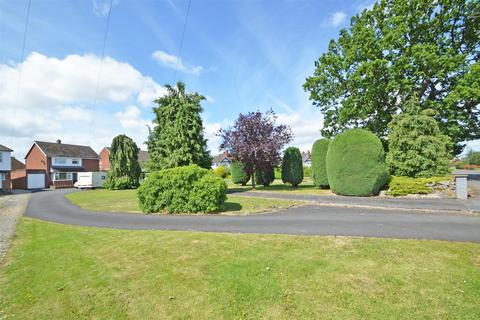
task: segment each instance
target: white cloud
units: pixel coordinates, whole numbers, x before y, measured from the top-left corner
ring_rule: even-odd
[[[203,70],[203,66],[186,66],[183,62],[181,58],[174,55],[172,55],[160,50],[159,50],[152,53],[152,58],[163,66],[169,68],[191,74],[195,75],[199,75]]]
[[[346,20],[346,14],[342,11],[338,11],[336,12],[335,12],[329,17],[328,22],[327,24],[330,26],[337,27],[344,24]]]
[[[34,52],[29,55],[23,63],[15,64],[0,64],[0,143],[13,148],[17,157],[22,159],[33,140],[54,141],[59,138],[66,143],[91,145],[98,152],[102,146],[110,144],[112,138],[120,132],[132,136],[140,147],[147,138],[148,130],[145,126],[149,121],[143,118],[153,118],[153,115],[147,113],[154,99],[164,94],[166,90],[152,79],[143,75],[128,63],[120,62],[109,57],[102,59],[94,55],[69,55],[62,59],[50,57]]]

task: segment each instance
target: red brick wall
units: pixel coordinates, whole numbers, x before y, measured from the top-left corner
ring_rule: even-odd
[[[14,189],[26,189],[27,187],[26,174],[26,169],[17,169],[19,170],[15,170],[11,171],[11,188]]]
[[[82,165],[86,172],[94,172],[99,171],[99,160],[97,159],[82,159]]]
[[[99,169],[102,171],[108,171],[110,168],[109,155],[109,151],[107,148],[103,148],[99,155],[100,156]]]

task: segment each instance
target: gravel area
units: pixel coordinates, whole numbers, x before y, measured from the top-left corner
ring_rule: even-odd
[[[8,195],[4,195],[0,196],[0,261],[4,256],[8,249],[11,238],[15,232],[15,228],[19,217],[23,214],[28,203],[30,197],[30,193],[26,192],[15,192],[14,194]]]

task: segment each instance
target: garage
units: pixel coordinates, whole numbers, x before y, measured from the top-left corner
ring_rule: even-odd
[[[43,173],[28,173],[27,178],[27,183],[28,189],[38,189],[45,188],[45,174]]]

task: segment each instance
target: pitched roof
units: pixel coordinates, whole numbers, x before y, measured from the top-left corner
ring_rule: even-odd
[[[0,144],[0,151],[11,152],[13,152],[13,149],[12,151],[9,147],[8,149],[7,147]]]
[[[148,160],[148,151],[140,150],[139,151],[138,156],[138,160],[140,164],[140,165],[144,165]]]
[[[39,141],[35,141],[39,148],[49,157],[72,157],[84,159],[97,159],[99,158],[96,152],[92,148],[88,146],[74,145],[68,144],[47,142]]]
[[[229,157],[226,155],[222,153],[223,154],[216,155],[213,159],[213,163],[219,163],[223,161],[225,159],[229,161],[229,162],[231,161],[230,157]]]
[[[26,165],[14,157],[11,157],[11,169],[12,171],[21,169],[25,169]]]

